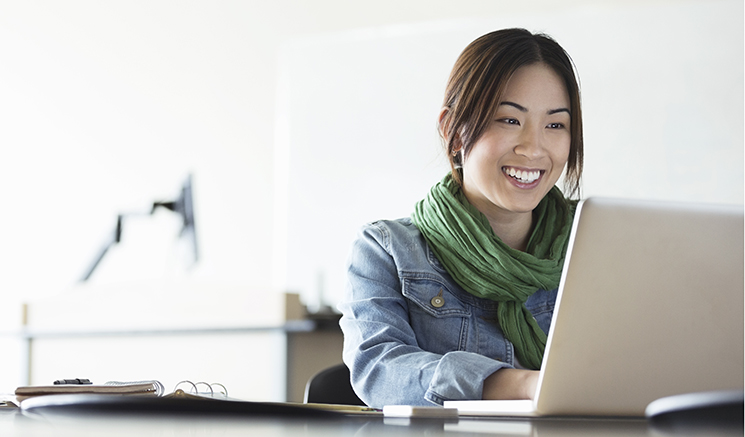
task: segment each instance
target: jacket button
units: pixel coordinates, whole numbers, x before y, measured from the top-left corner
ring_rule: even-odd
[[[439,294],[431,299],[431,305],[436,308],[440,308],[440,307],[444,306],[445,302],[444,298],[442,296],[443,292],[441,288]]]

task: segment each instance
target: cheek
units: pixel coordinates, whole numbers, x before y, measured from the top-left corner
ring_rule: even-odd
[[[510,145],[509,147],[510,142],[504,135],[498,136],[490,132],[487,132],[482,139],[474,144],[470,149],[465,161],[467,162],[470,160],[472,165],[479,165],[482,163],[493,163],[497,161],[511,150]]]
[[[485,148],[477,149],[472,149],[462,166],[462,170],[464,178],[478,185],[487,184],[489,180],[494,177],[494,169],[496,165],[495,161]]]
[[[568,161],[571,145],[571,139],[565,139],[558,143],[556,147],[552,148],[552,159],[557,166],[563,168]]]

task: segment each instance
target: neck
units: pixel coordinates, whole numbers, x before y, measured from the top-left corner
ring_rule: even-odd
[[[508,211],[486,202],[479,202],[479,198],[472,198],[464,191],[467,200],[482,213],[484,214],[495,234],[506,244],[510,247],[517,250],[525,251],[530,237],[533,224],[533,211],[520,212]]]
[[[529,240],[533,222],[533,215],[531,211],[526,213],[492,214],[485,214],[495,234],[506,244],[510,247],[517,250],[525,251]]]

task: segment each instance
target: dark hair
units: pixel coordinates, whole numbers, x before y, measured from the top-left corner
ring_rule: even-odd
[[[571,141],[566,173],[564,181],[567,196],[579,195],[581,174],[583,165],[583,141],[581,109],[579,87],[571,58],[555,40],[545,34],[534,34],[524,29],[504,29],[481,36],[466,47],[455,63],[447,84],[443,106],[447,109],[441,118],[439,128],[455,179],[460,185],[461,179],[458,169],[462,164],[460,150],[466,157],[475,143],[481,137],[493,117],[508,80],[521,67],[542,62],[553,70],[564,81],[570,100],[571,122],[570,130]]]

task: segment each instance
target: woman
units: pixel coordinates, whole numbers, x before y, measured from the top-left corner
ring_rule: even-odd
[[[350,256],[347,291],[339,309],[344,313],[340,323],[345,335],[344,360],[351,372],[352,383],[359,397],[372,407],[394,404],[424,405],[441,404],[446,400],[481,399],[532,399],[553,310],[576,202],[568,200],[555,185],[565,169],[565,192],[578,195],[583,153],[581,110],[578,85],[570,58],[553,39],[518,28],[490,32],[471,43],[458,58],[447,84],[444,106],[439,116],[439,129],[453,170],[417,204],[411,218],[370,223],[361,230]]]

